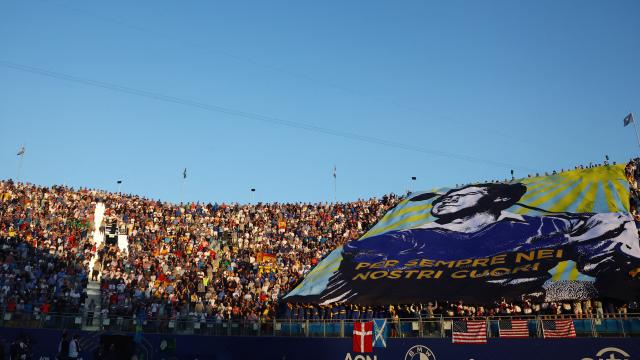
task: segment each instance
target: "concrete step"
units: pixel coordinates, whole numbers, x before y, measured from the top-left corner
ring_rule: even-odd
[[[92,325],[86,325],[86,307],[85,310],[85,316],[83,320],[82,329],[89,331],[96,331],[100,330],[99,325],[99,319],[95,318],[100,315],[101,305],[101,300],[100,281],[88,281],[86,289],[87,293],[87,298],[85,301],[85,306],[88,306],[92,299],[96,305],[94,312],[94,317]],[[97,248],[100,245],[104,239],[104,235],[99,230],[102,225],[105,211],[105,207],[103,203],[97,203],[94,215],[94,228],[93,238]],[[91,274],[95,262],[98,258],[97,253],[94,253],[89,265],[89,274]]]
[[[95,325],[83,325],[82,330],[87,331],[99,331],[100,329],[101,328],[97,325],[96,325],[99,321],[98,319],[94,319],[93,324]]]

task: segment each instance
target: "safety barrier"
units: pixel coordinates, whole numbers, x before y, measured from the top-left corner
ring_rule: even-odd
[[[59,329],[86,329],[87,324],[97,331],[139,332],[148,333],[191,335],[238,336],[273,336],[296,337],[347,338],[352,336],[354,322],[368,320],[326,320],[260,319],[255,321],[243,320],[226,320],[206,319],[195,316],[187,316],[174,319],[147,319],[122,316],[102,316],[97,313],[95,317],[88,314],[37,314],[1,312],[0,327]],[[640,336],[640,314],[627,314],[629,315],[600,318],[572,318],[577,337],[623,337]],[[440,317],[436,318],[423,318],[401,319],[397,322],[387,319],[388,328],[392,337],[405,338],[445,338],[451,336],[452,321],[461,318]],[[549,316],[528,317],[486,317],[488,337],[498,337],[500,319],[521,319],[528,320],[529,336],[533,338],[542,337],[541,321],[553,318]]]

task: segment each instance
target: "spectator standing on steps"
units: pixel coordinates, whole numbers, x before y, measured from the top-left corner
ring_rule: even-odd
[[[73,359],[78,359],[81,350],[79,342],[79,335],[76,334],[70,342],[69,341],[68,359],[72,360]]]
[[[91,326],[93,324],[93,320],[96,306],[94,299],[91,299],[91,300],[88,306],[87,317],[86,324],[87,326]]]
[[[98,280],[98,276],[101,271],[102,268],[101,263],[100,261],[95,261],[93,269],[91,278],[93,282]]]

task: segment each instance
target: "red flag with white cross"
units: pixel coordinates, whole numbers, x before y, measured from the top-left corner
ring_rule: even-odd
[[[354,322],[353,339],[353,352],[368,353],[372,352],[373,334],[373,322]]]

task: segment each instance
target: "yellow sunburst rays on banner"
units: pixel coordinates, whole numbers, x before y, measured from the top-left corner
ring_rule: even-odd
[[[567,171],[557,174],[514,180],[527,185],[527,192],[519,201],[524,204],[535,207],[539,207],[552,212],[602,212],[629,211],[629,193],[627,184],[624,174],[624,164],[619,165],[601,166],[593,168]],[[392,210],[387,213],[376,225],[360,238],[361,239],[391,231],[415,227],[433,220],[430,211],[434,197],[428,200],[412,202],[408,199],[402,201]],[[295,290],[317,285],[318,281],[325,279],[338,269],[342,258],[341,253],[342,247],[338,247],[309,274]],[[568,278],[580,277],[580,274],[573,270],[567,262],[557,269],[558,278],[561,274]],[[511,211],[525,214],[532,210],[516,206]],[[430,192],[442,194],[449,190],[448,188],[430,190]],[[637,273],[633,273],[634,277],[640,273],[640,267]]]
[[[381,226],[376,226],[360,238],[362,239],[389,231],[400,229],[402,229],[404,225],[421,221],[421,220],[425,222],[431,215],[429,211],[433,205],[429,204],[424,205],[417,205],[400,209],[387,218],[388,223],[380,221]],[[402,215],[413,214],[413,215],[404,217]]]
[[[592,212],[600,190],[604,199],[605,208],[598,210],[605,211],[628,211],[628,190],[622,185],[624,165],[616,165],[567,171],[557,174],[517,180],[527,185],[527,192],[520,201],[526,205],[535,206],[545,205],[546,210],[557,212],[565,211]],[[429,221],[431,217],[430,212],[431,202],[414,204],[408,199],[400,202],[396,208],[384,216],[378,224],[360,238],[363,239],[390,231],[414,227]],[[521,214],[529,213],[532,209],[521,208],[513,210]],[[442,193],[449,189],[443,188],[431,192]]]
[[[403,210],[407,208],[407,204],[411,203],[410,202],[408,198],[405,200],[401,201],[394,209],[386,213],[378,222],[374,228],[379,225],[390,221],[395,217],[398,216],[398,212]]]
[[[360,240],[389,231],[405,229],[405,228],[418,226],[418,224],[426,223],[430,216],[431,203],[435,197],[428,200],[418,201],[411,201],[411,198],[401,201],[394,209],[390,211],[373,227],[358,240]],[[436,189],[434,188],[427,192],[413,194],[412,198],[428,193],[440,194],[445,192],[447,188]]]
[[[585,281],[596,281],[593,277],[580,273],[575,262],[570,260],[560,262],[553,268],[549,272],[552,276],[551,281],[555,282],[560,280]]]
[[[527,185],[528,189],[533,189],[538,188],[542,186],[549,185],[553,184],[557,182],[557,179],[555,179],[555,176],[542,176],[544,177],[529,178],[523,179],[519,181],[519,182],[524,183],[523,184]],[[518,182],[517,179],[516,182]]]
[[[622,184],[627,184],[624,174],[624,165],[617,165],[613,166],[607,166],[583,170],[580,175],[590,186],[578,197],[579,203],[574,212],[629,212],[629,194],[628,187]]]
[[[412,206],[406,206],[395,211],[389,214],[389,216],[385,216],[378,224],[384,224],[391,223],[395,220],[398,219],[407,214],[424,212],[432,207],[430,203],[428,204],[420,204]]]
[[[527,187],[527,191],[524,196],[519,201],[525,203],[530,199],[550,191],[560,186],[562,186],[568,183],[575,182],[575,179],[569,178],[558,178],[558,180],[553,182],[542,184],[535,186]]]
[[[597,182],[581,181],[578,186],[549,208],[550,211],[558,212],[565,211],[570,211],[574,208],[574,212],[590,212],[593,208],[597,190]]]
[[[520,202],[527,205],[537,207],[543,203],[547,203],[548,201],[572,186],[576,184],[576,182],[581,180],[567,179],[554,185],[548,186],[538,190],[530,193],[528,192],[521,198]],[[519,208],[516,212],[520,214],[525,214],[533,210],[526,208]],[[535,196],[540,195],[537,197]]]
[[[547,186],[539,187],[534,190],[530,187],[521,200],[524,204],[537,207],[541,207],[547,210],[555,212],[569,211],[580,212],[607,212],[628,211],[628,190],[622,185],[624,165],[616,165],[586,169],[574,170],[551,176],[548,178],[554,178],[555,182]],[[531,209],[521,208],[516,211],[521,214],[527,214]]]
[[[629,204],[629,195],[628,182],[624,179],[613,179],[615,180],[610,180],[610,182],[614,188],[624,208],[619,210],[620,211],[628,212],[630,207]],[[628,185],[623,185],[623,183]]]
[[[605,198],[607,206],[609,212],[614,212],[618,211],[617,208],[617,204],[614,198],[614,195],[607,183],[600,182],[599,185],[604,191]]]

